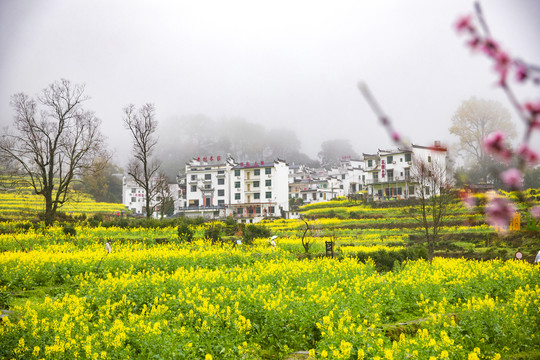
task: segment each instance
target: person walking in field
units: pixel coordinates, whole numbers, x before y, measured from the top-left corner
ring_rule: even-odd
[[[107,253],[110,253],[112,249],[111,248],[110,241],[107,241],[105,246]]]

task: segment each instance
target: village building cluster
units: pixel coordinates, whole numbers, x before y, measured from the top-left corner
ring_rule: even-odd
[[[436,164],[446,177],[448,164],[447,157],[447,149],[437,142],[429,147],[414,145],[407,149],[384,150],[380,149],[374,154],[363,153],[360,159],[353,159],[347,156],[341,158],[338,166],[329,169],[313,168],[300,164],[289,164],[284,159],[262,160],[239,162],[229,155],[196,156],[186,165],[184,171],[168,189],[173,214],[197,217],[223,218],[231,216],[241,222],[256,222],[264,218],[287,217],[294,217],[297,206],[330,200],[341,197],[371,201],[384,201],[417,197],[422,185],[425,194],[436,195],[440,189],[430,189],[428,184],[421,185],[415,177],[419,164]],[[134,214],[146,214],[144,198],[146,192],[126,175],[123,181],[123,204]],[[161,215],[159,207],[163,200],[158,193],[151,203],[156,218]]]

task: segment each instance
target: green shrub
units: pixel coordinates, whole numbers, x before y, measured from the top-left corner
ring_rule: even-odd
[[[183,223],[178,226],[178,237],[180,241],[185,242],[192,242],[194,234],[194,233],[190,225],[186,223]]]
[[[68,235],[74,237],[77,235],[77,231],[74,226],[74,225],[67,223],[65,225],[64,223],[62,230],[65,235]]]
[[[253,243],[253,239],[257,238],[261,238],[270,237],[271,233],[270,229],[269,229],[263,225],[250,224],[245,226],[243,238],[244,239],[244,243],[248,244],[252,244]]]
[[[399,265],[406,260],[410,260],[427,259],[427,250],[423,247],[412,247],[396,251],[387,251],[382,249],[376,252],[358,252],[355,256],[359,261],[366,262],[370,258],[373,260],[378,271],[390,271],[394,269],[395,265]]]
[[[221,224],[213,222],[211,222],[205,230],[205,238],[207,238],[211,240],[213,245],[214,244],[221,240],[223,230]]]

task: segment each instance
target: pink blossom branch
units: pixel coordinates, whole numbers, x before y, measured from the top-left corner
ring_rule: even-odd
[[[476,18],[480,25],[480,32],[475,25],[471,15],[463,17],[456,22],[456,31],[469,34],[472,38],[467,44],[474,49],[479,49],[495,62],[495,70],[499,75],[499,84],[512,105],[526,126],[521,145],[517,151],[506,150],[502,145],[500,132],[491,134],[484,141],[484,146],[488,152],[508,162],[512,156],[516,156],[518,161],[517,169],[511,169],[501,175],[501,179],[512,189],[522,188],[522,181],[518,181],[517,176],[522,176],[528,165],[538,164],[539,156],[529,147],[532,131],[536,128],[540,129],[540,102],[521,104],[508,82],[508,75],[511,69],[515,71],[517,82],[522,83],[529,80],[536,84],[540,85],[540,77],[535,74],[540,72],[540,67],[529,64],[520,59],[512,59],[499,45],[492,37],[490,30],[479,3],[475,2],[475,8]]]
[[[409,149],[410,145],[404,141],[402,137],[394,128],[390,120],[384,113],[374,97],[365,83],[361,82],[357,85],[360,91],[371,108],[394,142],[395,143],[405,149]]]

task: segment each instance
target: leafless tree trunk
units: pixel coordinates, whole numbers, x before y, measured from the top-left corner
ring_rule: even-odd
[[[320,229],[314,224],[310,227],[310,226],[307,221],[303,216],[301,219],[305,224],[306,227],[302,235],[301,242],[306,254],[308,254],[311,248],[316,241],[316,239],[320,237],[321,233]],[[306,238],[306,235],[309,230],[310,232],[310,237]]]
[[[157,193],[156,200],[156,205],[160,215],[160,218],[163,218],[167,210],[167,208],[172,201],[172,196],[167,179],[164,173],[161,171],[157,177],[156,189]]]
[[[104,153],[104,140],[99,130],[100,120],[95,117],[94,113],[83,108],[83,102],[89,98],[84,95],[84,85],[73,85],[67,80],[63,79],[50,85],[41,92],[36,101],[23,93],[14,94],[11,99],[11,106],[15,109],[14,131],[2,135],[0,139],[0,156],[6,160],[17,165],[22,182],[30,185],[36,193],[43,196],[45,201],[45,221],[49,226],[55,220],[57,210],[70,198],[70,184],[80,175],[82,170],[90,166],[95,157]]]
[[[158,123],[155,119],[155,109],[153,104],[146,103],[137,111],[132,103],[123,109],[124,113],[123,119],[125,126],[130,132],[133,143],[133,157],[130,161],[127,169],[128,175],[132,177],[137,184],[145,190],[145,197],[146,217],[151,218],[153,211],[152,202],[156,196],[158,189],[158,182],[154,178],[157,174],[160,167],[160,162],[151,158],[157,144],[157,140],[155,133]]]
[[[448,207],[453,200],[451,188],[451,184],[447,178],[447,172],[445,166],[434,160],[430,162],[415,157],[411,171],[411,177],[416,183],[416,187],[415,192],[420,202],[420,210],[415,219],[420,223],[427,247],[429,261],[431,262],[433,257],[435,246],[438,240],[440,231],[444,224],[445,217],[448,215]]]

